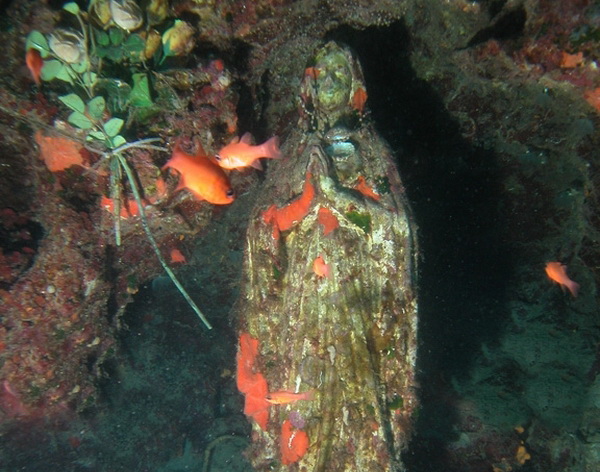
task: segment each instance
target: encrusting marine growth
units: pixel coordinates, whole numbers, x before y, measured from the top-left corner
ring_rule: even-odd
[[[237,308],[241,330],[238,354],[238,388],[245,396],[245,412],[253,423],[253,441],[249,455],[256,471],[287,471],[290,464],[311,472],[404,471],[400,453],[407,446],[412,412],[416,405],[415,376],[417,314],[415,230],[392,153],[365,116],[366,91],[360,67],[349,50],[331,41],[318,50],[306,71],[299,94],[302,101],[297,125],[284,140],[283,151],[286,157],[268,167],[264,188],[252,213],[248,231],[241,296]]]

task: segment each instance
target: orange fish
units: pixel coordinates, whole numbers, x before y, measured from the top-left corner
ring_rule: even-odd
[[[314,397],[314,390],[310,390],[305,392],[300,393],[296,393],[289,391],[282,391],[270,392],[265,396],[265,400],[271,404],[280,405],[286,404],[293,403],[300,400],[312,400]]]
[[[322,256],[320,255],[313,261],[313,270],[315,274],[319,277],[324,278],[328,278],[330,275],[330,265],[326,264]]]
[[[580,286],[580,285],[575,282],[568,277],[566,273],[566,265],[562,264],[559,262],[548,262],[545,269],[546,273],[550,279],[560,284],[563,289],[566,288],[569,290],[573,297],[577,296]]]
[[[279,149],[279,140],[277,136],[272,137],[263,144],[255,146],[251,145],[252,137],[250,133],[245,133],[239,141],[236,140],[222,148],[215,156],[220,166],[226,169],[237,169],[251,166],[257,169],[262,170],[259,158],[270,158],[277,159],[281,158],[281,153]]]
[[[31,48],[26,51],[26,64],[37,86],[41,86],[41,71],[43,67],[44,63],[40,54],[38,50]]]
[[[228,179],[221,167],[214,162],[206,155],[201,147],[196,156],[188,154],[181,149],[179,143],[176,143],[171,158],[162,168],[172,168],[180,173],[180,181],[175,191],[186,188],[197,198],[201,200],[205,200],[210,203],[223,205],[233,203],[235,196]]]

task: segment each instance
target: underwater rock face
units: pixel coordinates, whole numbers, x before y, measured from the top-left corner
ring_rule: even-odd
[[[253,422],[254,435],[249,457],[257,471],[290,470],[287,464],[296,463],[299,471],[404,471],[400,455],[410,436],[410,416],[416,405],[415,370],[417,320],[415,231],[392,153],[363,114],[366,91],[360,67],[350,52],[331,41],[318,51],[302,82],[299,125],[284,141],[282,160],[272,164],[248,228],[242,295],[237,307],[242,331],[258,341],[258,355],[241,368],[250,379],[262,374],[278,401],[268,407],[269,416],[265,429]],[[240,385],[240,358],[238,354],[238,387],[246,393],[247,410],[253,385]],[[287,392],[304,392],[300,400],[288,397]]]

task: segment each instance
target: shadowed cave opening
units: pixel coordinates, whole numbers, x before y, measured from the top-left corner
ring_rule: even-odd
[[[384,27],[373,27],[360,31],[345,26],[332,31],[327,38],[349,45],[356,54],[363,68],[368,92],[368,108],[379,132],[393,149],[418,229],[419,259],[419,345],[417,369],[421,404],[417,415],[413,439],[404,459],[409,471],[449,470],[444,457],[444,446],[454,439],[452,427],[456,421],[456,413],[448,410],[445,397],[450,394],[452,377],[465,378],[482,342],[494,342],[508,313],[504,308],[505,284],[512,265],[502,242],[503,226],[498,207],[499,195],[498,162],[493,152],[474,147],[461,136],[459,126],[444,107],[442,100],[431,85],[418,78],[411,65],[411,37],[402,21]],[[493,310],[494,316],[480,315]]]

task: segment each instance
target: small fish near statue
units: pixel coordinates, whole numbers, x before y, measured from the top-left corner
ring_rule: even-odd
[[[240,336],[237,359],[237,387],[245,396],[245,413],[254,427],[248,456],[256,471],[365,472],[403,471],[402,453],[410,439],[412,414],[417,405],[415,370],[417,343],[416,230],[392,152],[365,114],[368,97],[361,69],[350,50],[331,41],[318,50],[306,71],[300,89],[299,125],[282,138],[282,157],[268,167],[263,191],[251,215],[246,244],[241,295],[236,307]]]

